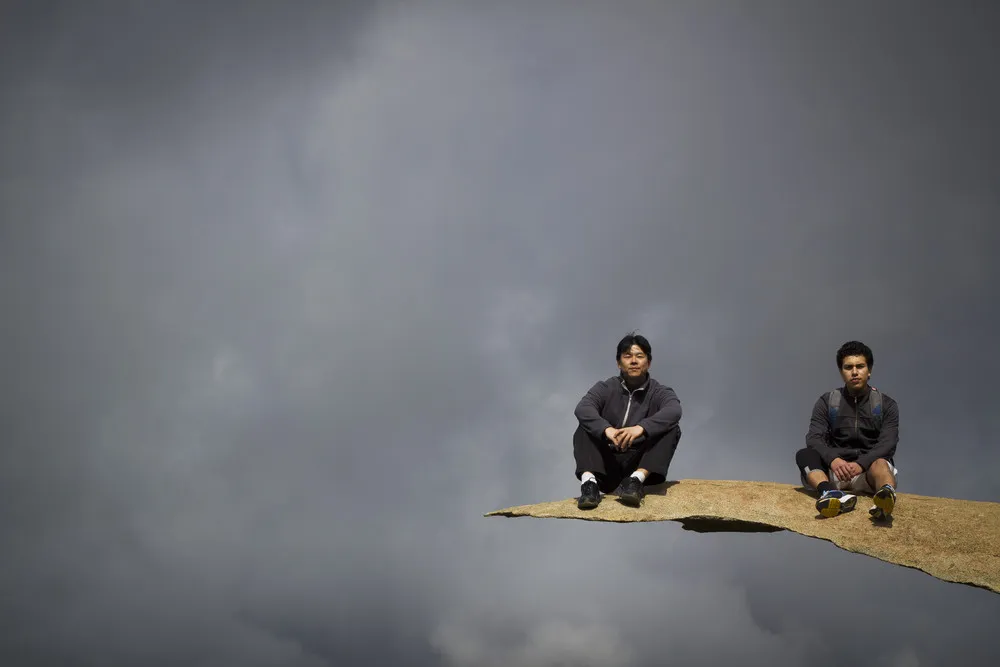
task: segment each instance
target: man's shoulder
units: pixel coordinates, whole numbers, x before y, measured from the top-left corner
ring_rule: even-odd
[[[650,395],[658,394],[676,397],[676,392],[673,387],[663,382],[658,381],[654,378],[650,377],[647,386],[647,393]]]
[[[835,408],[837,394],[842,396],[842,387],[833,387],[825,390],[819,394],[814,402],[813,407],[814,414],[818,411],[822,411],[829,417],[829,412]]]
[[[650,391],[657,389],[672,389],[669,385],[659,381],[650,375],[648,378],[648,382],[647,386]]]
[[[897,401],[891,396],[882,390],[876,387],[872,387],[873,390],[877,391],[881,398],[884,405],[898,405]]]
[[[829,402],[832,396],[839,393],[842,393],[842,387],[833,387],[825,390],[817,397],[816,402],[825,404]]]
[[[605,379],[601,379],[596,381],[594,385],[595,387],[606,388],[604,389],[613,387],[619,383],[619,379],[615,376],[612,376]]]

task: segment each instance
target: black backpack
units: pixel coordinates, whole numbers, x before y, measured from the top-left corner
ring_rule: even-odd
[[[870,395],[872,416],[875,422],[876,429],[881,430],[883,414],[882,407],[882,397],[879,391],[873,386],[869,386],[871,393]],[[831,429],[834,428],[836,418],[838,411],[841,398],[841,392],[839,388],[831,391],[828,395],[828,417]]]

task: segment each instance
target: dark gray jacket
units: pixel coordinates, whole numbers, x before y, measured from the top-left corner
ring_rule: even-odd
[[[842,397],[838,410],[835,425],[829,422],[828,392],[823,394],[814,405],[806,438],[806,445],[817,451],[828,469],[834,459],[839,457],[847,461],[855,461],[866,471],[877,458],[885,458],[892,463],[899,437],[899,415],[897,402],[881,391],[883,416],[881,430],[877,429],[871,411],[870,391],[865,392],[859,400],[852,396],[841,386]]]
[[[575,415],[583,429],[593,437],[603,439],[605,430],[610,427],[620,428],[638,425],[644,429],[647,438],[657,438],[678,426],[682,415],[681,403],[673,389],[661,384],[647,374],[647,380],[642,386],[630,392],[620,374],[595,383],[582,398],[575,409]]]

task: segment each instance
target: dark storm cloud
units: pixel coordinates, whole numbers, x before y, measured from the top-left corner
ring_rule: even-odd
[[[310,549],[301,538],[296,553],[262,547],[277,515],[282,530],[296,530],[285,514],[303,497],[278,479],[289,466],[313,470],[294,484],[325,488],[342,476],[346,456],[329,465],[331,432],[350,437],[351,428],[316,421],[308,388],[291,395],[281,363],[307,351],[281,304],[301,297],[300,275],[287,278],[295,247],[294,224],[312,215],[297,193],[288,141],[300,115],[311,113],[308,90],[329,89],[377,8],[326,4],[276,10],[265,4],[187,11],[161,4],[6,10],[36,14],[27,24],[5,24],[4,94],[3,129],[3,280],[5,375],[3,478],[5,627],[3,653],[20,664],[220,661],[230,664],[326,664],[334,656],[310,653],[298,642],[240,615],[243,595],[263,595],[270,610],[287,606],[266,584],[252,590],[241,582],[259,575],[259,559],[276,559],[282,570],[306,571],[295,561],[313,561],[322,582],[321,560],[339,563],[341,575],[361,559],[362,546],[334,545],[334,498],[315,504],[324,538]],[[343,621],[343,599],[329,594],[323,616]],[[282,589],[288,598],[303,588],[286,572]],[[351,634],[353,622],[342,622],[326,641]],[[311,447],[320,452],[305,466]]]
[[[876,350],[876,378],[902,405],[905,490],[993,499],[990,402],[996,323],[992,178],[996,97],[985,65],[995,17],[761,4],[753,11],[647,2],[625,5],[439,5],[367,8],[322,4],[199,5],[198,11],[151,3],[31,12],[4,42],[2,136],[3,285],[5,374],[3,473],[5,653],[39,663],[341,664],[380,657],[410,664],[655,664],[666,654],[685,663],[842,664],[848,652],[800,613],[807,577],[839,582],[830,607],[840,614],[903,594],[885,629],[852,637],[851,650],[893,665],[936,664],[951,637],[960,637],[973,662],[996,647],[976,618],[996,616],[995,598],[791,535],[691,536],[676,527],[482,520],[484,510],[574,494],[569,446],[573,404],[593,381],[614,372],[610,349],[625,331],[639,325],[654,342],[654,374],[677,388],[685,405],[685,434],[671,476],[795,480],[790,453],[802,442],[810,403],[836,379],[831,356],[843,339],[861,337]],[[928,377],[948,378],[948,392],[926,392]],[[931,35],[951,45],[945,56],[930,51]],[[937,608],[951,612],[928,631]]]

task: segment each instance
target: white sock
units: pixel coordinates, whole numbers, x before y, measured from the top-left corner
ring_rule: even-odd
[[[589,481],[594,481],[596,484],[596,477],[592,473],[588,472],[584,472],[581,477],[581,486]]]
[[[631,477],[637,478],[640,482],[640,484],[644,482],[646,477],[645,473],[642,472],[637,470],[631,474]]]

